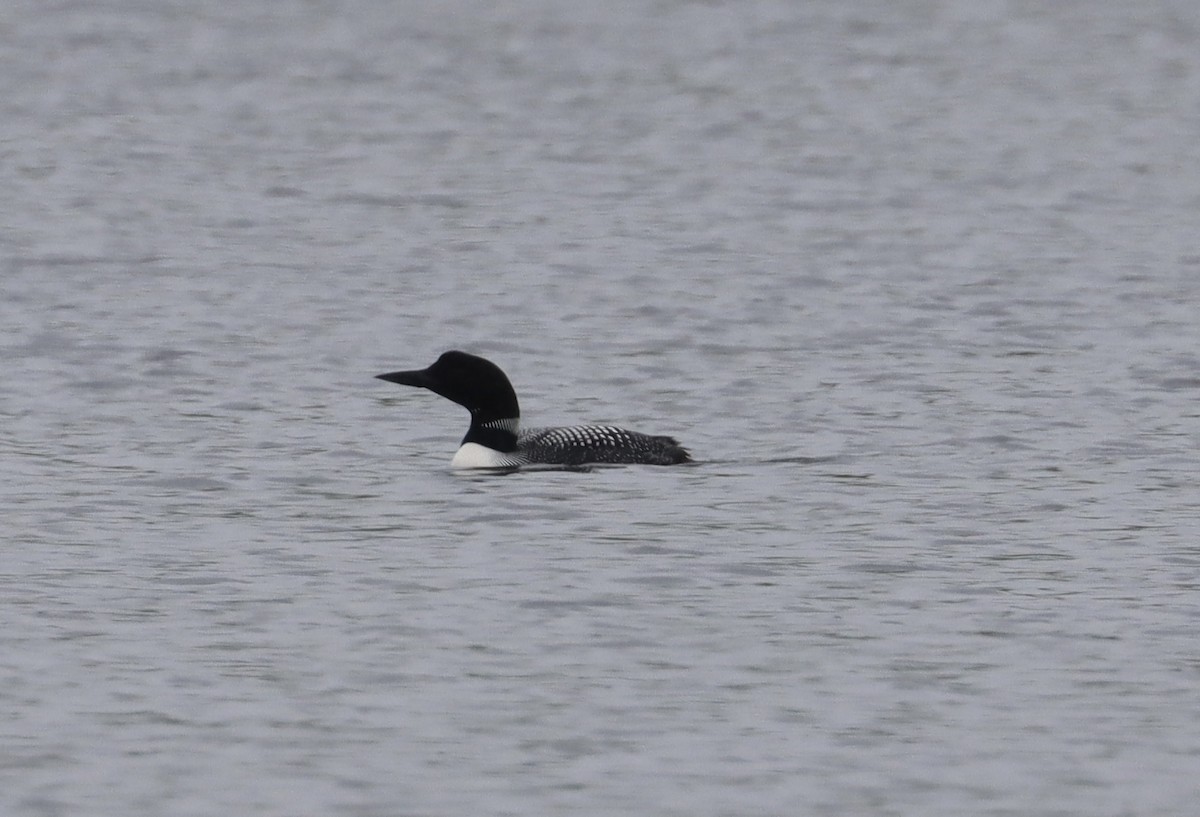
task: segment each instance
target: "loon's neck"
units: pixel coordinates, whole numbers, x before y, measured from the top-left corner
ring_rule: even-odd
[[[469,430],[462,441],[462,445],[474,443],[499,452],[509,453],[517,451],[517,441],[519,430],[519,417],[504,418],[481,421],[476,413],[472,412]]]

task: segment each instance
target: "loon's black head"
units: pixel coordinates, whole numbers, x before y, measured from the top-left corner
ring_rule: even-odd
[[[377,378],[404,385],[426,388],[463,406],[471,412],[473,422],[481,423],[519,418],[519,408],[516,395],[508,378],[500,368],[486,359],[460,351],[448,351],[441,355],[435,363],[423,370],[403,371],[378,375]]]

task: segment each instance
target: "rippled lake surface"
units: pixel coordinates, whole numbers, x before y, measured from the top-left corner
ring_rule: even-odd
[[[0,808],[5,815],[1193,815],[1200,792],[1200,407],[1200,12],[1190,3],[503,2],[15,2],[0,15],[0,463],[4,532],[0,584]],[[449,347],[487,355],[512,376],[528,423],[606,422],[679,437],[700,460],[695,466],[485,475],[449,471],[467,414],[441,397],[371,379],[377,372],[423,367]]]

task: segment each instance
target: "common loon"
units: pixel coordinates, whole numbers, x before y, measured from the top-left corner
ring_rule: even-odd
[[[451,463],[452,468],[511,468],[532,464],[576,466],[595,463],[673,465],[692,461],[689,454],[673,437],[648,435],[611,426],[575,426],[521,430],[517,397],[509,379],[499,367],[484,358],[459,351],[447,351],[427,369],[380,374],[377,378],[404,385],[426,388],[467,408],[471,416],[469,429]]]

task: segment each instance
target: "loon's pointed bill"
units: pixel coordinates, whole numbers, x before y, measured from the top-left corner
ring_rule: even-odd
[[[509,379],[499,367],[484,358],[458,351],[450,351],[441,355],[435,363],[423,370],[401,371],[376,376],[390,382],[428,389],[467,408],[471,416],[470,426],[451,464],[455,468],[509,468],[533,464],[576,466],[596,463],[669,465],[691,462],[690,453],[672,437],[648,435],[613,426],[580,426],[521,430],[518,400]]]
[[[400,371],[377,375],[376,378],[402,385],[418,387],[426,387],[428,381],[425,370],[416,370],[412,371]]]

